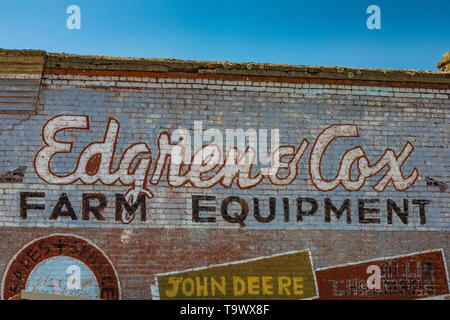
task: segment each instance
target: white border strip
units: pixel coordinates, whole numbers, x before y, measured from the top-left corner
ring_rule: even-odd
[[[4,73],[0,74],[0,79],[12,79],[29,80],[27,79],[33,80],[37,80],[41,79],[41,72],[37,72],[33,73],[22,73],[24,74],[18,73]]]

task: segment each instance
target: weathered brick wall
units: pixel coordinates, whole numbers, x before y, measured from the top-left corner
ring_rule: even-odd
[[[77,65],[66,66],[63,56],[60,64],[49,61],[42,75],[35,112],[14,111],[10,103],[6,112],[0,112],[0,171],[5,172],[0,179],[0,274],[4,276],[16,254],[28,243],[40,237],[57,233],[78,236],[91,241],[102,250],[116,270],[122,299],[152,298],[151,288],[157,274],[274,255],[286,252],[309,250],[314,269],[349,263],[442,248],[448,265],[450,217],[447,183],[449,176],[449,78],[432,75],[422,81],[407,81],[384,78],[375,72],[373,78],[358,79],[359,71],[337,71],[335,79],[321,77],[313,72],[306,76],[281,77],[271,73],[245,76],[208,73],[165,72],[151,69],[95,70],[100,68]],[[167,179],[167,162],[160,182],[147,185],[154,197],[146,200],[146,219],[142,219],[139,208],[132,223],[124,224],[116,216],[116,194],[124,195],[130,187],[117,182],[107,186],[98,181],[90,185],[78,180],[63,185],[47,183],[36,166],[36,154],[44,147],[43,128],[51,119],[60,116],[88,116],[90,128],[65,130],[57,134],[57,140],[73,143],[70,153],[56,154],[51,163],[51,170],[60,176],[76,170],[78,156],[89,143],[102,142],[110,117],[120,124],[114,159],[114,167],[118,166],[120,157],[131,144],[145,142],[153,155],[148,178],[152,178],[159,151],[157,140],[161,132],[183,128],[194,134],[194,121],[202,121],[203,131],[213,127],[225,133],[227,129],[279,129],[281,145],[299,147],[305,138],[309,143],[297,166],[298,174],[291,184],[276,186],[266,177],[259,184],[246,189],[238,187],[236,178],[229,189],[219,184],[206,188],[197,188],[189,184],[171,188]],[[372,189],[390,169],[386,167],[371,177],[357,190],[347,190],[341,185],[326,192],[313,184],[310,174],[312,148],[319,135],[331,125],[356,125],[359,136],[338,138],[329,145],[322,159],[322,176],[332,180],[337,174],[342,156],[353,147],[361,146],[371,166],[379,160],[388,148],[393,149],[397,158],[408,141],[414,149],[401,165],[402,176],[407,177],[417,169],[417,178],[408,188],[394,187],[391,180],[382,191]],[[92,212],[83,216],[83,194],[103,194],[108,201],[99,221]],[[243,209],[230,197],[239,197],[248,207],[248,215],[243,223],[236,223],[234,213]],[[55,210],[63,192],[67,196],[74,211],[68,216],[62,216],[67,208]],[[304,201],[299,209],[299,198],[313,198],[318,209],[310,214],[311,205]],[[349,207],[339,218],[331,208],[330,202],[338,209],[346,202]],[[275,199],[275,217],[269,216],[270,197]],[[5,85],[22,85],[10,77],[3,77]],[[22,176],[12,174],[18,167],[26,167]],[[255,216],[255,197],[259,204],[260,216]],[[355,180],[359,172],[354,164],[351,177]],[[211,218],[208,222],[192,219],[197,214],[202,218]],[[42,204],[41,208],[25,208],[31,204]],[[221,210],[231,198],[227,211]],[[254,173],[261,168],[255,163]],[[196,207],[215,207],[209,210]],[[1,284],[7,287],[8,278]]]

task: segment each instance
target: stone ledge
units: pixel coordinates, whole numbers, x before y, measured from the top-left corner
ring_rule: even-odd
[[[66,69],[151,72],[166,73],[181,73],[204,75],[250,76],[290,78],[298,78],[370,81],[384,81],[450,84],[450,72],[438,72],[414,70],[357,68],[349,67],[333,67],[298,65],[290,65],[248,62],[244,63],[198,61],[171,59],[141,58],[129,58],[57,53],[47,53],[41,50],[8,50],[0,49],[0,57],[16,57],[25,61],[31,57],[45,57],[45,67],[51,69]]]

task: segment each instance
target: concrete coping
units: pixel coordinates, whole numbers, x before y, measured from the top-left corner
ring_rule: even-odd
[[[243,63],[237,63],[225,61],[199,61],[174,59],[114,57],[91,55],[83,55],[59,53],[51,53],[41,50],[22,50],[0,49],[0,59],[12,57],[23,58],[25,62],[29,57],[45,57],[45,69],[69,69],[92,70],[127,71],[191,74],[264,77],[299,78],[326,79],[368,81],[384,81],[450,84],[450,72],[438,72],[415,70],[391,69],[357,68],[351,67],[294,65],[247,62]]]

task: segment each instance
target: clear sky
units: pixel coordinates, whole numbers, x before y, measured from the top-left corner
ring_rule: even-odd
[[[308,1],[264,0],[90,0],[10,0],[1,0],[0,5],[0,48],[19,49],[41,49],[50,52],[57,52],[132,57],[147,57],[218,61],[283,63],[284,64],[413,69],[437,71],[436,65],[444,53],[450,50],[450,0],[348,0],[336,1],[312,0]],[[74,4],[81,8],[81,30],[70,30],[66,27],[67,7]],[[373,3],[381,8],[381,30],[369,30],[366,25],[368,16],[366,8]]]

